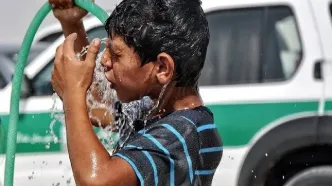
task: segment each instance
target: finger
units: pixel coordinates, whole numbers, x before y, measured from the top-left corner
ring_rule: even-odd
[[[55,6],[53,7],[57,9],[61,7],[60,6],[59,0],[52,0],[52,4]]]
[[[57,83],[57,81],[53,72],[52,71],[51,78],[51,84],[54,91],[57,92],[58,88]]]
[[[100,39],[96,38],[95,38],[89,46],[86,57],[85,61],[91,65],[94,66],[95,64],[96,58],[98,54],[101,42]]]
[[[110,53],[108,49],[106,47],[101,60],[101,65],[105,67],[106,66],[108,61],[110,58]]]
[[[55,0],[49,0],[49,5],[50,3],[52,7],[55,8]]]
[[[60,86],[61,81],[60,83],[58,76],[54,73],[52,73],[51,83],[54,91],[61,97],[62,95],[62,86]]]
[[[63,60],[63,44],[61,44],[61,45],[57,47],[55,57],[55,61],[54,59],[55,63],[54,61],[55,64],[53,65],[55,65],[62,62]]]
[[[66,9],[67,8],[66,5],[66,0],[58,0],[60,9]]]
[[[75,41],[77,37],[77,34],[75,33],[70,34],[66,39],[65,38],[63,49],[64,53],[64,57],[68,58],[69,59],[76,59],[76,55],[74,51],[74,47]]]
[[[66,0],[66,3],[68,8],[72,8],[73,6],[73,0]]]
[[[61,76],[61,72],[59,68],[59,64],[54,64],[53,73],[56,77],[61,77],[60,74]]]

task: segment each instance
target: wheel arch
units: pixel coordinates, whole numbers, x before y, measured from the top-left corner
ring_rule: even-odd
[[[237,180],[238,186],[246,186],[250,183],[254,183],[257,176],[263,176],[283,155],[293,150],[308,147],[308,146],[320,143],[328,143],[332,138],[332,132],[328,132],[327,130],[332,131],[332,126],[328,126],[328,122],[332,120],[332,113],[325,116],[320,117],[317,112],[303,112],[285,116],[269,124],[258,132],[249,142],[249,149],[242,160],[239,172],[237,176]],[[325,132],[324,137],[320,137],[319,130]],[[321,120],[323,120],[324,125],[320,127]],[[259,166],[266,164],[268,166]]]

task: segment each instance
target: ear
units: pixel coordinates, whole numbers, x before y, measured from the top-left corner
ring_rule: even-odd
[[[157,69],[156,76],[159,83],[163,85],[168,83],[172,80],[175,68],[175,65],[173,60],[171,56],[166,53],[161,53],[157,56],[157,60],[155,64],[156,64],[158,68],[155,69]]]

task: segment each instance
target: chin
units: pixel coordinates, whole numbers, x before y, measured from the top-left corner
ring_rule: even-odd
[[[129,99],[124,96],[122,96],[118,94],[117,95],[117,99],[122,103],[128,103],[132,101],[132,100]]]
[[[117,94],[117,96],[118,100],[122,103],[127,103],[138,100],[141,98],[131,97],[127,95],[129,94],[125,94],[123,95],[124,94],[120,95],[122,94]]]

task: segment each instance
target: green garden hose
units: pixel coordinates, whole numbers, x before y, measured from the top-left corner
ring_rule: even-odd
[[[21,90],[21,85],[23,77],[24,69],[26,65],[26,61],[35,35],[40,25],[49,12],[51,12],[52,8],[50,4],[46,2],[37,13],[30,24],[25,36],[18,55],[18,60],[15,69],[15,73],[13,78],[12,87],[10,107],[10,113],[8,130],[7,139],[6,158],[5,167],[5,176],[4,186],[13,186],[13,182],[15,162],[16,145],[17,137],[17,126],[19,119],[19,106]],[[75,0],[75,4],[80,7],[86,10],[94,15],[103,23],[105,22],[109,15],[97,5],[87,0]]]

